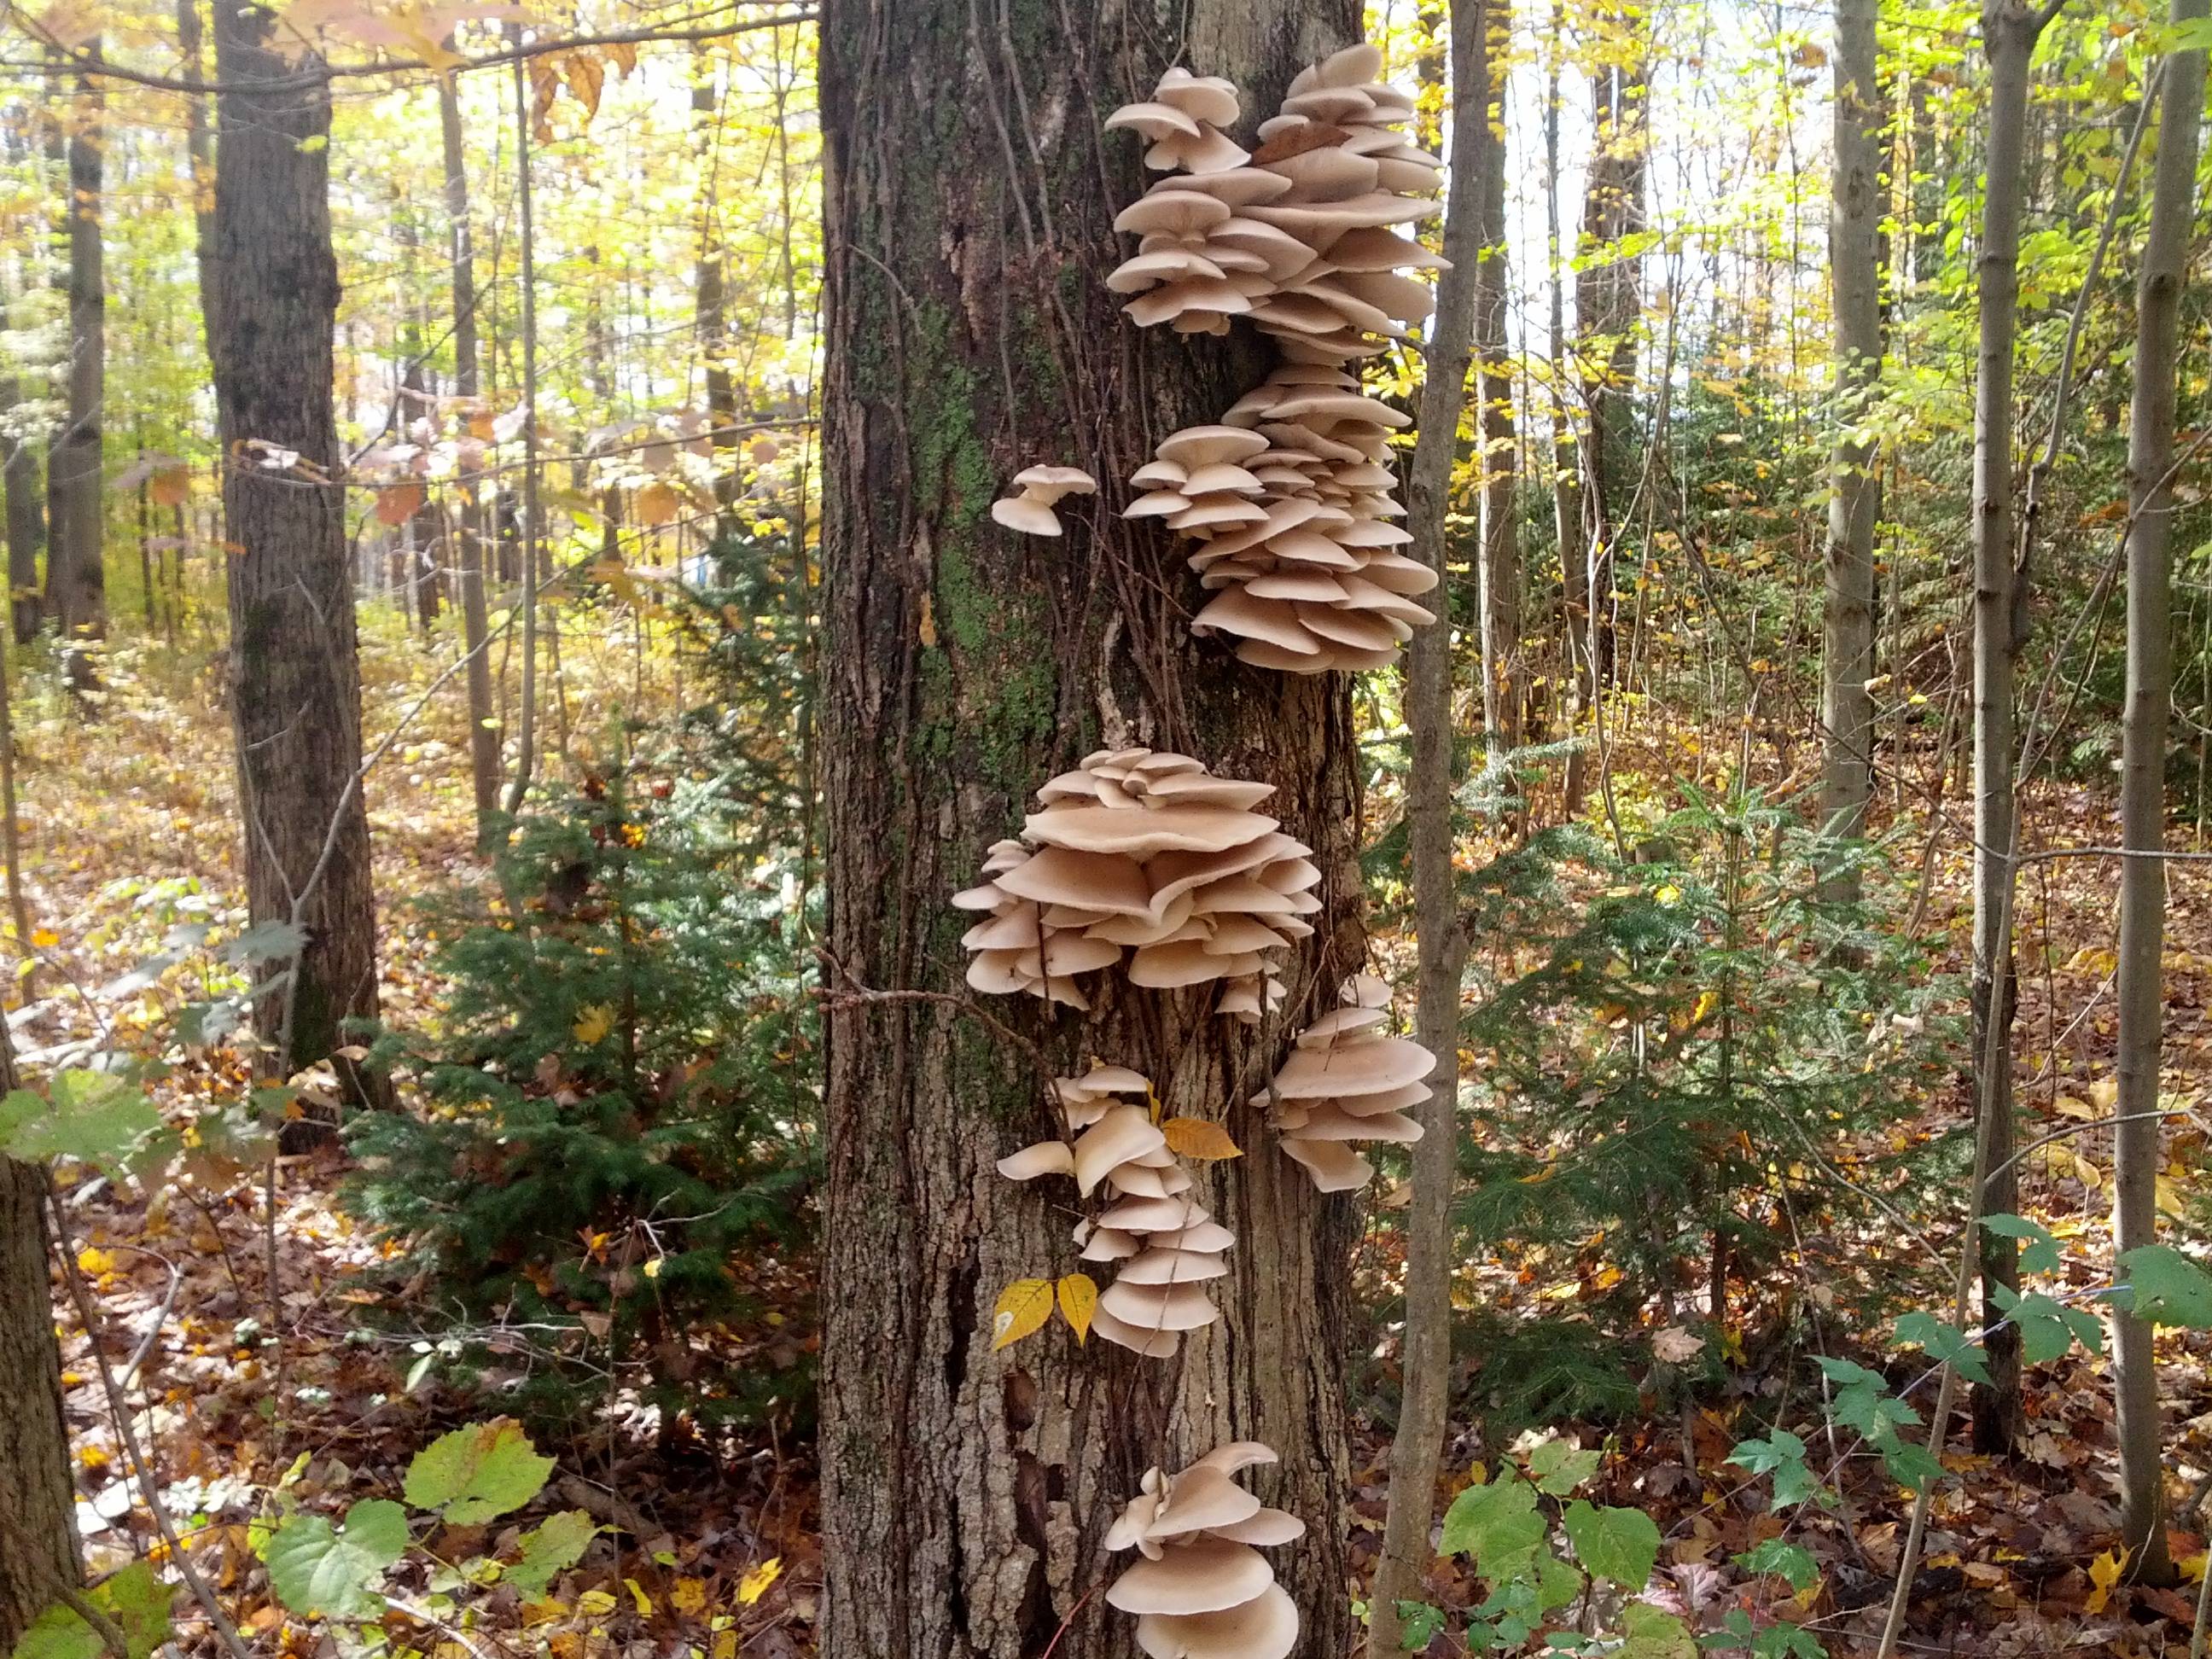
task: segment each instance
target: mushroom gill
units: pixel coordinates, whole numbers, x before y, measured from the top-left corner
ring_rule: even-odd
[[[1132,983],[1157,989],[1221,984],[1216,1011],[1255,1024],[1284,995],[1276,965],[1284,947],[1313,932],[1305,917],[1322,908],[1310,850],[1255,809],[1273,793],[1273,786],[1212,776],[1200,762],[1180,755],[1137,748],[1094,752],[1077,769],[1047,781],[1019,841],[1001,841],[990,848],[980,884],[954,896],[956,907],[989,913],[962,937],[974,953],[966,980],[978,991],[1029,994],[1082,1009],[1091,1005],[1074,976],[1125,962]]]
[[[1293,1049],[1268,1088],[1252,1097],[1255,1105],[1273,1103],[1282,1150],[1306,1170],[1319,1191],[1347,1191],[1364,1186],[1374,1175],[1371,1164],[1346,1144],[1354,1140],[1409,1143],[1421,1138],[1422,1127],[1402,1112],[1428,1099],[1435,1057],[1418,1043],[1385,1033],[1390,994],[1386,985],[1370,975],[1356,974],[1344,984],[1340,1006],[1298,1033]]]
[[[1304,1534],[1304,1523],[1292,1515],[1264,1506],[1233,1479],[1245,1467],[1279,1461],[1273,1450],[1256,1442],[1237,1442],[1221,1447],[1171,1477],[1155,1466],[1142,1477],[1139,1493],[1126,1505],[1104,1537],[1109,1550],[1136,1549],[1139,1556],[1107,1589],[1108,1604],[1138,1616],[1137,1646],[1152,1659],[1285,1659],[1296,1644],[1300,1621],[1295,1605],[1255,1547],[1285,1544]]]
[[[1082,1075],[1058,1078],[1052,1084],[1070,1139],[1037,1143],[999,1161],[995,1167],[1006,1178],[1024,1182],[1048,1175],[1071,1176],[1086,1199],[1103,1186],[1112,1200],[1097,1218],[1082,1220],[1074,1235],[1084,1261],[1121,1263],[1092,1315],[1091,1331],[1148,1358],[1172,1358],[1183,1332],[1212,1324],[1218,1316],[1203,1285],[1227,1272],[1222,1254],[1236,1241],[1189,1194],[1194,1180],[1175,1158],[1145,1103],[1152,1093],[1149,1080],[1127,1067],[1100,1066]]]

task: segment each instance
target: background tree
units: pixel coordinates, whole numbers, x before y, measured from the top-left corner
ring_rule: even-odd
[[[1281,1453],[1270,1500],[1300,1515],[1309,1530],[1276,1564],[1316,1652],[1343,1651],[1342,1255],[1352,1218],[1273,1150],[1251,1095],[1274,1064],[1282,1030],[1326,1006],[1360,957],[1351,836],[1358,793],[1346,686],[1250,670],[1190,638],[1158,574],[1172,567],[1164,538],[1098,511],[1070,510],[1067,538],[1047,545],[996,528],[987,510],[1006,477],[1044,460],[1123,479],[1175,428],[1215,421],[1269,361],[1249,337],[1221,347],[1133,328],[1102,283],[1121,256],[1110,218],[1143,188],[1136,145],[1099,138],[1100,122],[1176,61],[1238,82],[1249,127],[1273,109],[1295,70],[1357,35],[1349,3],[1196,0],[1157,26],[1141,11],[1047,11],[980,32],[960,0],[832,0],[822,17],[823,115],[830,161],[823,695],[830,962],[869,988],[941,993],[958,984],[962,921],[947,899],[972,879],[987,844],[1017,830],[1036,787],[1094,748],[1139,741],[1198,756],[1221,775],[1275,783],[1268,811],[1316,851],[1327,907],[1295,968],[1283,1024],[1262,1034],[1212,1016],[1205,997],[1103,987],[1085,1022],[994,1007],[1071,1070],[1088,1054],[1148,1072],[1168,1109],[1222,1119],[1246,1156],[1200,1187],[1238,1240],[1218,1297],[1223,1323],[1171,1366],[1064,1337],[993,1358],[992,1305],[1008,1282],[1074,1266],[1057,1212],[991,1167],[1047,1122],[1032,1059],[959,1011],[927,1002],[836,1003],[828,1036],[827,1317],[823,1382],[828,1652],[1030,1656],[1056,1641],[1055,1659],[1126,1652],[1127,1625],[1097,1596],[1102,1532],[1146,1467],[1247,1435]]]
[[[338,287],[328,205],[329,87],[313,55],[297,60],[271,45],[276,18],[264,7],[217,8],[214,39],[220,94],[211,279],[204,300],[224,457],[223,508],[233,552],[228,562],[232,691],[247,894],[254,922],[301,927],[304,933],[284,994],[261,999],[255,1015],[285,1077],[340,1048],[342,1021],[377,1011],[375,921],[362,769],[360,691],[353,592],[332,401],[333,341]],[[337,1065],[369,1092],[349,1060]]]
[[[58,118],[66,123],[64,199],[69,344],[65,417],[49,449],[50,529],[46,607],[65,635],[103,634],[106,622],[104,559],[106,507],[103,471],[106,357],[102,192],[104,134],[100,118],[104,99],[97,81],[86,76]],[[88,50],[96,58],[100,46],[95,39]]]

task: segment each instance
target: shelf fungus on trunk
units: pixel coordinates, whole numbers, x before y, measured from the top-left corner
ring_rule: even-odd
[[[1262,1443],[1247,1441],[1224,1444],[1170,1478],[1156,1466],[1143,1476],[1139,1492],[1109,1528],[1104,1541],[1109,1550],[1137,1549],[1140,1557],[1107,1589],[1109,1605],[1138,1616],[1137,1644],[1150,1659],[1285,1659],[1296,1644],[1300,1626],[1298,1609],[1256,1548],[1292,1542],[1306,1530],[1297,1516],[1265,1506],[1233,1478],[1246,1467],[1278,1462],[1276,1452]]]
[[[1391,662],[1414,628],[1435,620],[1413,597],[1436,586],[1436,573],[1400,550],[1412,538],[1395,520],[1403,516],[1389,459],[1390,432],[1407,423],[1402,413],[1361,392],[1353,375],[1328,365],[1287,363],[1227,411],[1221,424],[1185,429],[1164,441],[1131,482],[1146,487],[1124,516],[1158,516],[1176,532],[1199,543],[1188,562],[1214,597],[1192,618],[1193,631],[1229,635],[1240,659],[1260,666],[1300,673],[1380,667]]]
[[[1252,1098],[1255,1106],[1274,1103],[1280,1146],[1307,1170],[1319,1191],[1350,1191],[1365,1185],[1374,1173],[1371,1164],[1346,1144],[1355,1140],[1410,1143],[1421,1138],[1422,1127],[1402,1112],[1428,1099],[1435,1059],[1429,1050],[1411,1041],[1387,1035],[1379,1029],[1389,1018],[1388,987],[1370,975],[1357,974],[1345,983],[1340,1006],[1298,1034],[1292,1051],[1269,1087]]]
[[[998,1162],[997,1170],[1009,1179],[1025,1181],[1049,1175],[1069,1175],[1086,1200],[1103,1186],[1113,1201],[1097,1218],[1080,1221],[1074,1234],[1085,1261],[1121,1263],[1091,1316],[1091,1331],[1150,1358],[1174,1356],[1182,1332],[1211,1324],[1218,1316],[1203,1285],[1227,1272],[1222,1255],[1236,1240],[1189,1195],[1194,1180],[1176,1158],[1147,1106],[1152,1087],[1146,1078],[1124,1066],[1098,1066],[1083,1076],[1055,1079],[1054,1085],[1070,1139],[1037,1143]]]
[[[1065,495],[1092,495],[1097,487],[1094,479],[1079,468],[1042,465],[1024,469],[1012,478],[1016,491],[994,501],[990,510],[994,521],[1019,533],[1058,538],[1064,532],[1054,507]]]
[[[970,987],[990,994],[1024,993],[1081,1009],[1091,1006],[1075,976],[1122,963],[1133,985],[1166,990],[1221,982],[1217,1012],[1256,1024],[1284,995],[1277,969],[1281,949],[1311,933],[1320,872],[1305,845],[1279,831],[1277,820],[1255,811],[1274,787],[1212,776],[1200,762],[1181,755],[1137,748],[1097,752],[1038,790],[1039,810],[1028,815],[1021,839],[997,842],[988,854],[981,883],[953,896],[956,907],[989,913],[962,937],[975,956],[965,975]]]

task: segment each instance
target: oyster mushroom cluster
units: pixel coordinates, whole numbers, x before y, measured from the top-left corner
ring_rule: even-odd
[[[1296,1644],[1301,1621],[1295,1604],[1256,1547],[1289,1543],[1304,1534],[1305,1524],[1296,1516],[1263,1505],[1232,1478],[1243,1468],[1278,1462],[1277,1453],[1260,1442],[1234,1442],[1215,1449],[1171,1478],[1155,1467],[1105,1535],[1108,1549],[1136,1548],[1141,1556],[1107,1589],[1108,1604],[1138,1616],[1137,1646],[1152,1659],[1285,1659]]]
[[[1020,840],[1002,840],[988,849],[981,884],[953,896],[955,907],[989,913],[962,937],[975,956],[965,975],[970,987],[990,994],[1024,993],[1081,1009],[1091,1005],[1075,977],[1127,961],[1132,983],[1161,990],[1221,982],[1216,1012],[1255,1024],[1282,999],[1277,952],[1314,930],[1304,918],[1322,908],[1312,890],[1322,878],[1307,848],[1255,808],[1274,792],[1272,785],[1215,777],[1192,757],[1142,748],[1097,751],[1041,787]]]
[[[995,522],[1021,533],[1047,538],[1060,538],[1064,531],[1054,507],[1065,495],[1093,495],[1097,487],[1094,478],[1079,468],[1040,464],[1025,469],[1013,477],[1014,491],[992,503],[991,514]]]
[[[1411,534],[1393,520],[1403,516],[1388,459],[1389,433],[1409,421],[1401,411],[1360,392],[1354,376],[1330,365],[1289,362],[1231,407],[1220,424],[1187,428],[1165,439],[1131,480],[1145,490],[1125,511],[1125,517],[1161,516],[1170,529],[1199,543],[1188,562],[1214,596],[1192,619],[1193,632],[1227,635],[1241,660],[1297,674],[1374,668],[1389,664],[1414,629],[1435,619],[1413,597],[1437,586],[1437,572],[1401,551]]]
[[[1209,1325],[1218,1316],[1203,1285],[1227,1272],[1222,1254],[1236,1242],[1188,1194],[1194,1180],[1177,1161],[1146,1105],[1151,1086],[1145,1077],[1126,1067],[1098,1066],[1085,1075],[1054,1080],[1070,1139],[1039,1142],[998,1163],[1000,1174],[1019,1182],[1049,1175],[1071,1175],[1086,1199],[1103,1184],[1114,1200],[1097,1219],[1080,1222],[1074,1236],[1085,1261],[1120,1261],[1117,1278],[1102,1294],[1090,1326],[1096,1334],[1148,1358],[1170,1358],[1177,1351],[1182,1332]]]
[[[1146,161],[1158,169],[1179,169],[1116,217],[1115,229],[1140,237],[1138,253],[1108,277],[1109,289],[1134,295],[1126,309],[1135,322],[1192,333],[1224,334],[1238,314],[1284,341],[1286,354],[1305,362],[1338,362],[1370,355],[1433,307],[1429,289],[1403,270],[1441,268],[1443,261],[1389,228],[1435,215],[1442,163],[1394,131],[1413,114],[1411,95],[1379,81],[1380,51],[1362,44],[1302,70],[1278,115],[1261,125],[1261,149],[1250,155],[1217,130],[1237,116],[1236,89],[1229,82],[1170,69],[1149,100],[1124,106],[1107,119],[1107,128],[1133,128],[1154,141]]]
[[[1282,1150],[1308,1170],[1317,1189],[1325,1193],[1358,1189],[1373,1177],[1373,1166],[1346,1143],[1353,1141],[1414,1142],[1424,1131],[1402,1111],[1428,1099],[1435,1060],[1430,1051],[1412,1041],[1386,1035],[1379,1028],[1389,1019],[1389,989],[1372,975],[1358,974],[1345,983],[1340,1006],[1302,1031],[1269,1090],[1253,1097],[1253,1104],[1276,1103],[1276,1122]]]

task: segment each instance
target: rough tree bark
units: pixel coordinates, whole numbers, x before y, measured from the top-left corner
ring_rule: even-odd
[[[46,1210],[46,1167],[0,1156],[0,1396],[9,1406],[0,1415],[0,1651],[10,1651],[32,1620],[82,1582],[52,1297]],[[3,1023],[0,1023],[0,1093],[17,1087],[13,1054]]]
[[[471,778],[479,839],[484,837],[498,805],[501,735],[495,718],[484,581],[483,515],[480,475],[470,468],[459,478],[460,509],[457,535],[458,574],[465,653]],[[463,122],[454,76],[441,76],[439,90],[445,198],[448,221],[456,398],[474,400],[481,392],[474,253]]]
[[[2142,855],[2122,860],[2116,998],[2118,1013],[2114,1247],[2118,1255],[2156,1243],[2160,1123],[2157,1116],[2164,1018],[2162,965],[2168,732],[2172,678],[2170,538],[2176,421],[2179,316],[2194,221],[2194,193],[2207,59],[2202,47],[2176,51],[2166,59],[2151,215],[2140,271],[2128,476],[2131,520],[2127,544],[2127,682],[2124,716],[2121,809],[2123,846]],[[2117,1310],[2112,1318],[2124,1535],[2140,1578],[2162,1585],[2175,1577],[2165,1528],[2160,1408],[2151,1326]],[[2172,0],[2171,20],[2177,26],[2205,17],[2208,0]]]
[[[2011,919],[2015,843],[2015,665],[2025,633],[2025,583],[2015,568],[2014,376],[2018,306],[2018,258],[2030,65],[2036,43],[2055,8],[2039,11],[2013,0],[1990,0],[1982,15],[1984,49],[1990,64],[1983,223],[1978,265],[1979,331],[1975,416],[1973,544],[1973,699],[1974,888],[1972,999],[1978,1109],[1990,1115],[1990,1174],[1978,1197],[1978,1214],[2014,1212],[2017,1205],[2009,1034],[2015,1006]],[[1997,1287],[2017,1291],[2016,1242],[1984,1230],[1979,1242],[1983,1312],[1991,1382],[1975,1386],[1972,1400],[1975,1446],[1987,1454],[2008,1450],[2018,1437],[2021,1418],[2019,1334],[1991,1298]]]
[[[1392,1446],[1384,1541],[1370,1601],[1368,1659],[1389,1659],[1402,1651],[1399,1601],[1424,1600],[1423,1577],[1434,1559],[1431,1527],[1450,1384],[1452,1237],[1449,1206],[1456,1162],[1460,988],[1467,947],[1458,923],[1452,848],[1454,719],[1449,622],[1419,631],[1407,647],[1407,720],[1413,734],[1408,807],[1418,955],[1417,1039],[1436,1056],[1431,1099],[1416,1111],[1424,1135],[1413,1149],[1412,1205],[1404,1213],[1407,1287],[1400,1413]],[[1494,38],[1492,0],[1455,0],[1451,9],[1453,113],[1443,252],[1451,265],[1439,278],[1407,489],[1411,550],[1437,570],[1447,593],[1445,515],[1484,282],[1479,269],[1489,184],[1481,155],[1491,140],[1488,46]],[[1495,705],[1495,685],[1486,683],[1485,703]]]
[[[1825,575],[1822,673],[1823,771],[1819,811],[1826,832],[1852,839],[1863,835],[1872,779],[1873,708],[1867,684],[1874,674],[1875,533],[1881,497],[1873,445],[1857,436],[1879,377],[1882,351],[1879,241],[1881,207],[1879,139],[1883,112],[1876,63],[1876,0],[1837,0],[1835,9],[1833,180],[1829,235],[1837,434],[1832,454]],[[1859,884],[1855,873],[1831,878],[1836,897],[1855,896]]]
[[[1109,221],[1144,185],[1136,146],[1099,125],[1176,60],[1239,82],[1248,134],[1303,64],[1353,39],[1359,16],[1351,0],[1189,0],[1164,7],[1022,8],[1011,23],[980,22],[964,0],[830,0],[821,19],[829,234],[823,719],[831,959],[873,988],[957,989],[963,920],[948,903],[994,840],[1017,831],[1036,786],[1095,747],[1133,742],[1195,754],[1224,775],[1277,784],[1268,811],[1317,852],[1326,908],[1291,973],[1291,1006],[1264,1035],[1210,1015],[1202,995],[1138,991],[1103,975],[1087,1019],[994,999],[991,1012],[1041,1042],[1061,1069],[1094,1055],[1146,1071],[1170,1110],[1223,1119],[1247,1156],[1200,1175],[1200,1195],[1239,1236],[1215,1298],[1223,1317],[1165,1364],[1049,1329],[994,1356],[991,1308],[1009,1281],[1074,1267],[1066,1220],[1044,1194],[997,1176],[992,1162],[1049,1129],[1031,1060],[979,1022],[940,1005],[833,1002],[828,1036],[827,1322],[823,1388],[827,1653],[941,1659],[1099,1659],[1133,1654],[1133,1620],[1105,1607],[1102,1533],[1146,1468],[1249,1435],[1282,1454],[1255,1483],[1310,1527],[1274,1562],[1306,1620],[1301,1652],[1346,1650],[1341,1345],[1352,1206],[1319,1199],[1248,1102],[1281,1055],[1286,1024],[1326,1007],[1359,956],[1353,734],[1346,684],[1256,672],[1186,633],[1197,589],[1163,536],[1114,514],[1125,479],[1170,429],[1216,420],[1270,361],[1249,335],[1223,343],[1137,331],[1102,285],[1127,247]],[[1044,461],[1080,465],[1102,480],[1102,499],[1064,502],[1065,540],[1030,541],[994,526],[988,506],[1013,471]]]
[[[733,536],[738,526],[734,507],[741,488],[736,465],[738,400],[734,377],[731,371],[726,264],[721,223],[720,173],[722,93],[714,60],[702,52],[695,67],[691,100],[701,183],[698,249],[695,294],[695,325],[703,374],[711,445],[715,453],[716,536]]]
[[[1555,538],[1561,573],[1560,659],[1568,694],[1565,727],[1571,736],[1578,730],[1589,701],[1590,677],[1583,656],[1589,603],[1589,569],[1583,526],[1581,461],[1577,453],[1575,418],[1567,398],[1577,379],[1571,362],[1565,325],[1565,253],[1561,237],[1561,118],[1560,65],[1565,52],[1566,36],[1563,0],[1553,0],[1546,50],[1545,155],[1553,496]],[[1563,787],[1565,811],[1571,818],[1580,810],[1586,770],[1583,751],[1578,747],[1569,754]]]
[[[1479,184],[1480,251],[1474,303],[1475,393],[1483,469],[1480,521],[1480,621],[1486,737],[1493,753],[1521,742],[1529,677],[1521,647],[1522,583],[1516,500],[1518,463],[1514,398],[1514,368],[1508,329],[1510,307],[1504,114],[1508,105],[1512,22],[1511,0],[1486,0],[1474,64],[1482,92],[1472,167]]]
[[[358,775],[362,757],[356,627],[333,407],[333,325],[339,289],[327,199],[328,83],[265,93],[256,85],[276,76],[296,82],[298,64],[267,9],[217,6],[213,35],[221,94],[210,278],[203,299],[225,457],[223,502],[233,551],[228,570],[233,709],[249,906],[254,922],[300,921],[307,934],[289,997],[264,998],[256,1017],[283,1076],[331,1054],[343,1042],[341,1021],[376,1012],[375,922],[367,822]],[[356,1098],[381,1104],[383,1089],[343,1059],[337,1062]]]
[[[13,638],[17,644],[25,644],[36,635],[43,609],[38,586],[38,561],[46,531],[45,491],[37,453],[21,432],[0,432],[0,490],[4,490],[5,531]],[[0,381],[0,409],[13,409],[21,398],[21,380],[12,374]]]
[[[95,78],[82,77],[67,120],[65,209],[67,217],[69,345],[66,420],[51,446],[49,461],[50,532],[46,605],[65,635],[95,636],[104,634],[106,622],[104,574],[103,414],[105,377],[105,293],[102,245],[103,95]],[[100,46],[96,38],[86,50],[96,57]]]

